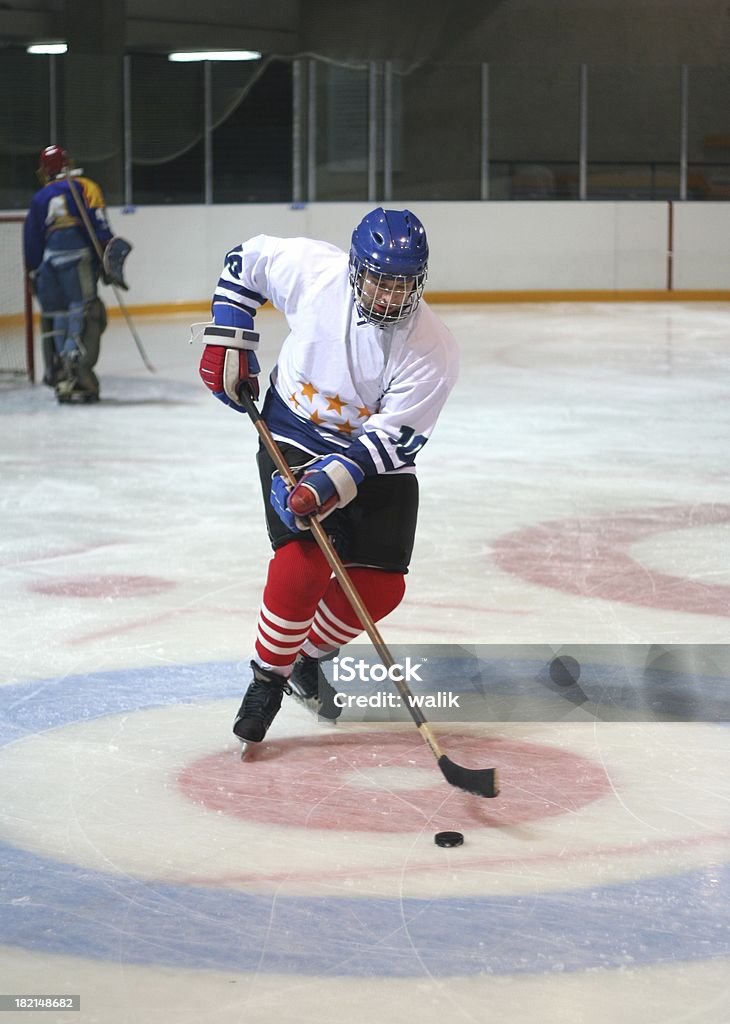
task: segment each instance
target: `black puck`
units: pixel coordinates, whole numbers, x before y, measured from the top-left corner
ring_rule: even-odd
[[[556,684],[562,686],[570,686],[576,683],[580,677],[581,669],[577,660],[570,656],[565,655],[554,659],[549,666],[549,672],[551,680]]]
[[[435,844],[441,847],[454,847],[461,846],[464,842],[464,836],[462,833],[455,831],[446,831],[435,834],[434,840]]]

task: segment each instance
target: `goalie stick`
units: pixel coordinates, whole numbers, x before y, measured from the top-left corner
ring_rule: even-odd
[[[389,674],[411,715],[422,737],[433,753],[446,780],[452,785],[474,795],[487,798],[496,797],[499,792],[498,777],[496,768],[476,769],[466,768],[452,761],[442,750],[420,708],[415,705],[412,692],[403,678],[391,670]],[[347,598],[386,668],[392,670],[396,663],[324,529],[316,517],[312,516],[308,518],[311,531]],[[296,483],[296,479],[259,411],[248,388],[245,384],[239,393],[240,400],[281,476],[293,487]]]
[[[67,168],[66,173],[66,179],[74,198],[86,230],[102,267],[104,266],[103,252],[93,227],[90,222],[83,199],[79,194],[78,189]],[[152,373],[156,372],[154,367],[150,362],[141,340],[132,321],[131,317],[121,296],[119,289],[115,283],[110,282],[120,309],[126,321],[144,365]]]

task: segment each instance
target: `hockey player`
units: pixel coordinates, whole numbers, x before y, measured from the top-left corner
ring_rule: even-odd
[[[358,636],[362,627],[307,527],[307,515],[326,519],[326,529],[374,621],[393,611],[402,599],[414,541],[418,503],[415,457],[430,435],[456,378],[458,358],[454,337],[421,298],[426,278],[429,252],[424,226],[412,212],[376,208],[354,229],[349,255],[331,244],[304,238],[284,239],[260,235],[229,251],[213,299],[213,324],[206,326],[199,374],[217,398],[240,412],[239,391],[245,386],[258,398],[255,313],[268,299],[285,314],[290,332],[283,345],[263,405],[263,417],[299,481],[291,492],[262,446],[257,455],[268,530],[273,549],[259,614],[251,681],[232,729],[245,744],[261,742],[280,707],[284,693],[292,693],[333,720],[341,713],[318,662]]]
[[[58,402],[99,400],[99,383],[93,369],[98,359],[101,336],[106,326],[106,311],[97,293],[97,282],[101,270],[94,242],[89,236],[77,203],[82,202],[100,249],[104,248],[112,236],[100,187],[79,169],[71,170],[68,152],[57,145],[51,145],[42,150],[37,174],[43,186],[32,199],[24,230],[25,264],[34,282],[34,289],[41,307],[44,336],[43,350],[45,367],[44,383],[55,388]]]

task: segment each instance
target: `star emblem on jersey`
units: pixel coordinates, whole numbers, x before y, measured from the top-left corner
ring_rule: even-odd
[[[372,412],[367,406],[350,403],[338,394],[328,395],[318,391],[310,382],[299,381],[301,391],[294,391],[287,397],[290,405],[317,426],[322,425],[328,426],[341,433],[351,436],[358,431],[358,420],[365,420],[371,416]]]
[[[328,410],[335,410],[338,414],[342,414],[342,408],[348,403],[343,400],[337,395],[330,397],[326,396],[328,404],[327,407]]]

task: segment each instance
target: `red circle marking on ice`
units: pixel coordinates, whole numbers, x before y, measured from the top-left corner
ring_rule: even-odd
[[[175,586],[173,581],[150,576],[108,575],[65,579],[50,581],[29,583],[28,590],[48,596],[91,598],[113,598],[142,596],[159,593]]]
[[[583,756],[538,744],[449,733],[444,740],[450,758],[465,767],[498,767],[503,794],[494,799],[479,799],[446,784],[432,755],[419,738],[400,733],[378,732],[270,740],[259,751],[256,759],[244,763],[231,751],[206,756],[187,765],[177,779],[183,793],[193,802],[243,820],[301,828],[372,832],[405,832],[427,827],[435,832],[455,827],[467,832],[471,826],[520,824],[575,811],[611,791],[604,769]],[[395,777],[397,783],[389,789],[388,773]],[[409,768],[413,784],[408,786]]]
[[[627,552],[630,546],[658,533],[730,523],[730,504],[711,505],[677,506],[616,512],[608,516],[565,519],[547,522],[503,535],[493,546],[494,560],[502,570],[527,581],[567,593],[659,609],[730,617],[730,587],[659,572],[640,564]]]

